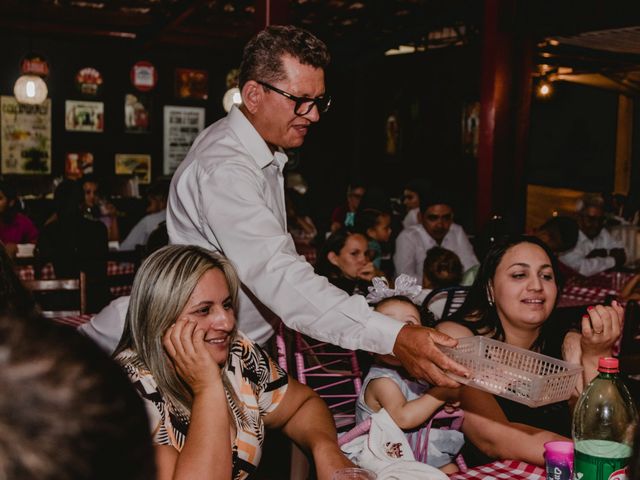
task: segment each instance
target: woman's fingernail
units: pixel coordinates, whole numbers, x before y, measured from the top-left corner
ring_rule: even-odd
[[[587,309],[589,311],[593,310],[594,308],[594,306],[588,306]]]
[[[589,316],[585,314],[585,315],[582,316],[582,319],[589,319]]]

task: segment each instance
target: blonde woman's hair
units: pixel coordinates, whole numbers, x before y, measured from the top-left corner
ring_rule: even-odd
[[[240,282],[232,264],[223,256],[196,246],[173,245],[162,248],[148,257],[138,270],[133,285],[122,338],[115,352],[114,357],[127,348],[134,350],[153,376],[163,397],[169,401],[172,406],[190,414],[193,395],[187,384],[180,378],[162,344],[163,336],[170,326],[176,322],[202,275],[212,269],[220,269],[223,273],[228,285],[234,313],[238,312],[238,293]],[[226,381],[226,375],[222,374],[222,379],[228,394],[233,393]]]

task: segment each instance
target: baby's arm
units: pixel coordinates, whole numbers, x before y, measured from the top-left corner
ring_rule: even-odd
[[[365,399],[366,403],[373,409],[385,408],[399,428],[404,429],[416,428],[427,421],[438,410],[443,406],[445,402],[456,401],[458,393],[456,389],[451,389],[440,387],[434,387],[419,398],[409,401],[405,397],[395,382],[387,377],[374,379],[368,384]]]

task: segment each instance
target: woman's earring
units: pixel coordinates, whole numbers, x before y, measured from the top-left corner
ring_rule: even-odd
[[[491,290],[487,290],[487,301],[490,307],[491,305],[491,308],[494,304],[493,297],[490,291]]]

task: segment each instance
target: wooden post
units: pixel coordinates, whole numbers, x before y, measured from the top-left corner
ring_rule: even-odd
[[[632,143],[633,133],[633,113],[634,107],[632,98],[626,95],[620,94],[618,100],[617,128],[616,139],[615,173],[614,192],[628,195],[630,188]]]
[[[257,0],[255,9],[256,26],[256,30],[259,31],[270,25],[284,25],[289,23],[289,1],[285,0]]]

